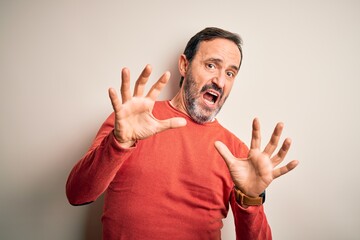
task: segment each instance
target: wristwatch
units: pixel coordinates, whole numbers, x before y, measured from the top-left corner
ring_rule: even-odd
[[[242,205],[253,206],[257,206],[262,205],[265,201],[265,191],[258,196],[260,197],[250,197],[246,195],[242,192],[235,186],[234,185],[234,189],[236,200],[236,201]]]

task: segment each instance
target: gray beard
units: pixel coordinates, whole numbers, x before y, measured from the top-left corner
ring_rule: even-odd
[[[195,91],[197,88],[196,83],[193,78],[190,71],[186,76],[186,80],[184,82],[185,98],[185,104],[187,111],[190,116],[196,123],[201,124],[212,121],[221,109],[222,106],[225,102],[227,97],[226,96],[221,104],[223,96],[223,90],[218,87],[214,84],[209,86],[208,84],[202,88],[200,92]],[[200,100],[201,94],[208,89],[214,89],[220,92],[220,96],[219,105],[215,110],[208,108],[204,107],[200,107],[198,103]]]

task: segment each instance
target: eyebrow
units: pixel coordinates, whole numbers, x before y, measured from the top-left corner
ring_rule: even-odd
[[[218,63],[223,63],[223,60],[218,58],[209,58],[208,61],[210,61]],[[231,65],[230,68],[231,68],[237,72],[239,71],[239,67],[235,65]]]

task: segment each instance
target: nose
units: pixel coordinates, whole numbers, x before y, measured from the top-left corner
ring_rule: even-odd
[[[218,86],[218,87],[222,89],[224,87],[226,80],[225,74],[219,71],[219,72],[216,77],[215,75],[214,78],[213,77],[212,82]]]

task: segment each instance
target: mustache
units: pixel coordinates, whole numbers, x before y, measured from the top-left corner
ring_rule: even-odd
[[[211,84],[205,85],[202,87],[201,92],[204,92],[211,89],[216,91],[219,92],[220,96],[220,98],[223,94],[223,89],[217,86],[216,84],[212,83]]]

